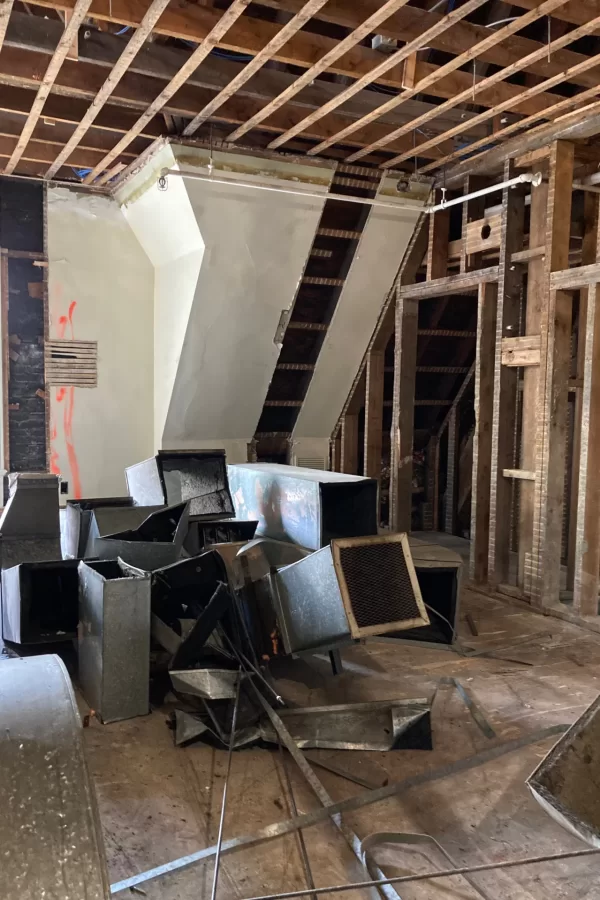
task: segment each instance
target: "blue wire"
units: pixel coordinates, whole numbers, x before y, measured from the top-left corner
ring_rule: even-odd
[[[128,31],[130,30],[131,26],[125,26],[122,28],[117,33],[116,31],[116,35],[120,35],[124,34]]]
[[[87,176],[92,170],[91,168],[78,168],[72,167],[73,172],[80,178],[83,178]]]

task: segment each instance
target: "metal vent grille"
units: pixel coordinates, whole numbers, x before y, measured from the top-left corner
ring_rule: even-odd
[[[397,534],[383,537],[352,538],[332,541],[332,547],[334,562],[343,600],[350,623],[352,636],[356,638],[427,625],[429,621],[421,595],[406,535]]]
[[[312,469],[323,470],[327,470],[327,460],[321,457],[296,457],[296,466]]]
[[[97,388],[97,342],[62,339],[54,339],[45,341],[45,382],[50,385],[71,386],[90,388]]]

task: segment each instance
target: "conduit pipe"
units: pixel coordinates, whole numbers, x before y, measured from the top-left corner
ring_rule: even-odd
[[[309,197],[353,203],[398,210],[400,208],[430,214],[467,201],[471,199],[524,183],[530,183],[534,186],[538,186],[542,180],[542,172],[532,173],[525,173],[508,180],[450,200],[431,206],[408,205],[403,203],[401,207],[396,203],[375,199],[350,196],[334,193],[318,193],[305,190],[270,185],[260,182],[242,181],[234,179],[219,178],[201,173],[175,169],[163,169],[158,180],[166,186],[166,180],[168,176],[177,176],[217,184]]]

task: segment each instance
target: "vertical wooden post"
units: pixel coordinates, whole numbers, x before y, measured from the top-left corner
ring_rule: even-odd
[[[524,366],[523,381],[521,446],[520,468],[534,472],[537,434],[536,409],[540,366]],[[517,583],[528,595],[531,591],[530,578],[526,576],[526,569],[530,575],[533,533],[534,485],[531,481],[521,481],[519,486],[520,498],[520,517],[519,526]],[[529,261],[528,266],[525,335],[540,335],[541,312],[545,294],[544,273],[545,269],[544,256]],[[548,182],[546,178],[542,184],[533,190],[531,195],[529,248],[545,247],[545,238],[548,197]]]
[[[348,474],[358,474],[358,413],[346,413],[342,419],[341,432],[341,472]]]
[[[519,319],[522,276],[519,267],[512,264],[512,253],[522,249],[523,243],[525,200],[524,191],[519,187],[503,190],[501,238],[499,269],[494,367],[494,399],[493,403],[489,546],[488,551],[488,580],[493,584],[507,582],[509,569],[511,504],[512,491],[510,482],[503,477],[503,469],[514,467],[513,431],[516,417],[516,403],[518,383],[518,369],[502,365],[501,347],[503,336],[516,336]],[[508,160],[503,171],[505,180],[514,177],[514,161]]]
[[[441,210],[429,216],[429,237],[426,262],[426,276],[427,280],[445,277],[448,273],[448,253],[450,210]],[[438,189],[435,193],[435,204],[441,201],[441,193]]]
[[[404,258],[397,284],[395,319],[394,380],[391,429],[390,433],[391,449],[390,484],[390,526],[392,531],[410,531],[412,514],[412,469],[414,414],[418,328],[418,304],[416,300],[402,298],[401,286],[413,283],[427,249],[428,231],[427,217],[423,217],[417,224]]]
[[[456,517],[458,473],[459,433],[460,418],[458,404],[451,408],[447,429],[448,433],[447,468],[445,502],[444,531],[450,534],[454,534],[456,527]]]
[[[549,181],[545,263],[546,295],[541,317],[540,371],[537,410],[538,434],[536,450],[532,560],[532,603],[538,606],[550,605],[559,601],[566,437],[572,306],[572,296],[567,292],[550,290],[550,272],[568,268],[574,152],[573,144],[559,140],[552,146],[549,162]]]
[[[382,459],[384,384],[385,351],[373,349],[367,354],[366,367],[366,392],[364,446],[364,475],[370,477],[378,479],[381,473]]]
[[[482,263],[482,253],[467,255],[467,226],[469,222],[474,221],[483,217],[485,213],[485,204],[486,200],[485,196],[480,196],[467,201],[462,206],[462,241],[460,265],[460,271],[465,272],[474,269],[480,268]],[[464,194],[471,193],[480,189],[487,185],[488,181],[480,176],[468,176],[464,182]]]
[[[575,566],[574,571],[574,610],[582,615],[598,615],[598,600],[600,564],[600,342],[600,285],[595,284],[588,289],[585,332],[584,379],[581,408],[580,466],[577,506],[577,521],[570,524],[576,533]]]
[[[479,288],[476,349],[475,390],[474,402],[476,423],[473,439],[473,457],[471,511],[470,578],[474,583],[486,583],[488,576],[488,552],[490,517],[490,502],[494,384],[494,364],[496,333],[496,318],[498,286],[494,284],[481,284]]]
[[[331,443],[331,461],[332,471],[341,472],[341,425]]]
[[[393,416],[391,438],[391,469],[390,490],[391,526],[393,531],[411,531],[412,500],[412,473],[413,451],[414,405],[416,374],[418,318],[418,300],[406,299],[399,295],[397,300],[395,342]]]
[[[569,527],[568,536],[567,589],[574,590],[578,511],[579,505],[579,485],[583,408],[583,388],[577,385],[573,407],[574,419],[571,472]],[[581,265],[593,264],[597,259],[598,223],[598,194],[584,192],[584,229]],[[576,384],[584,383],[586,363],[586,333],[588,294],[588,288],[582,288],[579,293],[576,371]]]
[[[434,504],[436,497],[436,490],[437,472],[436,468],[437,460],[437,435],[432,435],[428,442],[426,452],[426,470],[425,499],[423,521],[423,530],[432,530],[434,527]]]

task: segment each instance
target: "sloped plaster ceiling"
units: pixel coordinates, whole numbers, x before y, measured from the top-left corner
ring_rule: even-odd
[[[225,447],[231,462],[246,460],[246,445],[254,435],[280,351],[275,337],[282,312],[292,307],[317,228],[333,172],[331,167],[217,152],[210,158],[206,150],[171,144],[163,148],[117,195],[127,218],[155,267],[155,428],[157,447]],[[160,190],[156,177],[165,168],[213,177],[213,182],[175,175],[168,176],[166,190]],[[252,183],[295,189],[298,193],[290,194],[254,189]],[[302,191],[323,197],[302,196]],[[218,183],[235,180],[235,185]]]
[[[426,202],[430,187],[423,185],[411,199],[398,197],[395,178],[383,178],[377,197],[393,207],[372,207],[323,344],[310,385],[293,433],[294,451],[297,456],[327,456],[328,443],[363,358],[383,304],[393,285],[405,252],[420,214],[418,207]]]

